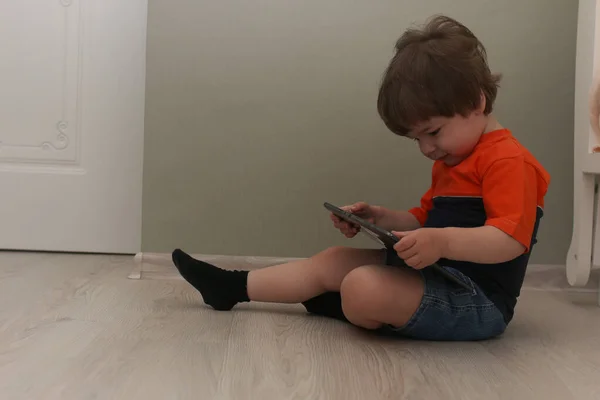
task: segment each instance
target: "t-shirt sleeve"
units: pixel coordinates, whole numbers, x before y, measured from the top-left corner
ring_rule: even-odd
[[[512,237],[520,243],[529,251],[536,220],[536,216],[538,204],[537,193],[537,174],[535,168],[524,160],[524,156],[516,156],[497,160],[487,167],[482,179],[482,192],[484,205],[487,217],[486,225],[495,227]]]
[[[407,211],[413,215],[414,215],[419,222],[421,226],[425,226],[424,225],[427,219],[428,213],[432,208],[433,202],[432,195],[433,191],[431,187],[423,196],[421,199],[421,206],[412,208]]]

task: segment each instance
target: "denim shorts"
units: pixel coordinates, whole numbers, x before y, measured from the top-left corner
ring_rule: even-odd
[[[431,268],[427,268],[420,270],[424,283],[424,295],[420,305],[412,317],[405,325],[400,327],[386,326],[381,329],[384,334],[407,337],[415,339],[443,341],[471,341],[488,339],[502,334],[507,327],[503,315],[476,284],[468,277],[456,269],[442,266],[446,270],[467,284],[472,289],[468,290],[447,279]],[[403,268],[410,268],[397,255],[395,251],[387,251],[386,258],[386,265]]]

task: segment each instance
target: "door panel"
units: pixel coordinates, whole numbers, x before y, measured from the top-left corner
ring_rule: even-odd
[[[0,188],[2,195],[0,211],[0,249],[128,253],[139,252],[141,244],[141,215],[146,28],[147,0],[102,0],[21,0],[0,3],[0,141]]]

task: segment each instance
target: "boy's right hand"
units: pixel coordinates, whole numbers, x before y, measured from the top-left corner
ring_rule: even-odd
[[[364,202],[359,202],[352,205],[341,207],[344,211],[349,212],[371,223],[376,224],[376,208]],[[334,214],[330,214],[330,217],[333,222],[335,227],[341,231],[347,238],[354,238],[360,230],[359,226],[349,223],[341,219]]]

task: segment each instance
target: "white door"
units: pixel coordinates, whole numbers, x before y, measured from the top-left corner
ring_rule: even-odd
[[[134,253],[141,249],[141,213],[147,0],[16,0],[0,2],[0,249],[122,253]]]

